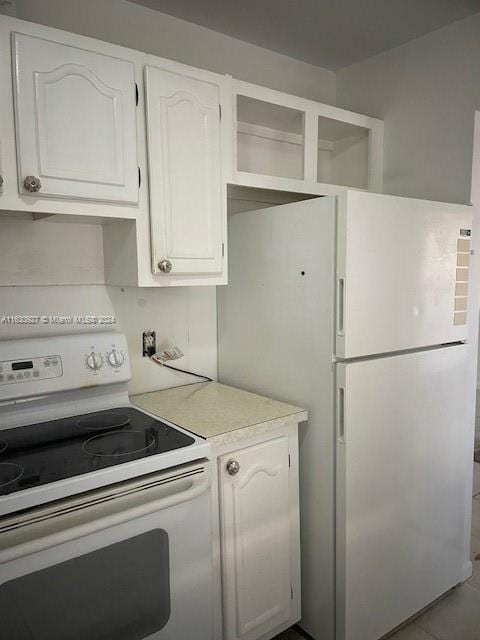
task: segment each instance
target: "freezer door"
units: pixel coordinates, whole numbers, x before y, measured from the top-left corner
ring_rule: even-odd
[[[336,352],[339,357],[349,358],[447,343],[467,339],[467,311],[472,207],[360,192],[347,192],[338,198],[337,295]]]
[[[461,581],[463,574],[465,557],[464,542],[467,516],[466,495],[471,459],[470,390],[468,380],[467,346],[459,345],[415,353],[337,365],[337,640],[377,640]]]

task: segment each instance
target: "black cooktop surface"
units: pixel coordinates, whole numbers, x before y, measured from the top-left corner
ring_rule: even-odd
[[[41,485],[185,447],[194,443],[194,439],[172,427],[131,407],[122,407],[114,409],[86,414],[0,431],[0,496]]]

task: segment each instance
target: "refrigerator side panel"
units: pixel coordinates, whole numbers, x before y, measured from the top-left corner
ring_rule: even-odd
[[[429,604],[464,578],[464,535],[468,523],[465,514],[465,485],[471,463],[468,346],[462,345],[338,365],[337,388],[344,387],[344,433],[337,438],[337,597],[337,640],[377,640]]]
[[[465,340],[467,336],[467,314],[470,267],[470,234],[472,226],[472,209],[466,206],[361,192],[348,192],[339,197],[338,230],[337,297],[338,320],[336,330],[336,355],[343,358],[351,358],[437,345]]]
[[[346,636],[345,623],[346,619],[345,612],[346,572],[346,555],[347,517],[347,486],[345,480],[347,473],[346,465],[347,461],[346,452],[346,406],[345,402],[346,370],[344,365],[336,365],[336,371],[335,382],[336,386],[335,391],[336,396],[335,407],[336,465],[336,593],[336,640],[345,640]]]
[[[218,289],[219,381],[304,407],[309,411],[309,422],[300,426],[301,547],[302,551],[302,626],[314,639],[333,640],[335,583],[334,551],[334,498],[333,367],[332,360],[334,333],[333,319],[335,206],[334,198],[320,198],[299,203],[233,215],[229,222],[229,285]]]

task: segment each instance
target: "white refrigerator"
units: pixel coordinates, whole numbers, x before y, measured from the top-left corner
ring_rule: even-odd
[[[467,314],[472,215],[470,207],[351,191],[336,197],[326,197],[234,215],[229,220],[229,286],[218,287],[219,380],[308,408],[309,422],[300,426],[300,467],[302,571],[302,628],[316,640],[377,640],[469,576],[467,487],[473,450],[472,401],[475,379],[468,365]]]

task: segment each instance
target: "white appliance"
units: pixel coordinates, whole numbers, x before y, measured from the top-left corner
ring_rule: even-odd
[[[316,640],[377,640],[468,576],[469,560],[465,557],[467,484],[473,444],[470,440],[474,379],[468,368],[467,311],[472,212],[468,207],[360,192],[346,192],[340,196],[322,198],[234,215],[229,220],[229,286],[219,289],[219,371],[221,381],[307,407],[311,419],[300,432],[302,579],[302,628]]]
[[[103,640],[107,638],[169,640],[194,637],[203,640],[211,640],[213,633],[213,601],[212,542],[209,446],[206,441],[131,406],[126,385],[131,373],[125,336],[111,332],[49,338],[0,342],[0,615],[3,636],[20,640],[49,640],[56,638]]]

